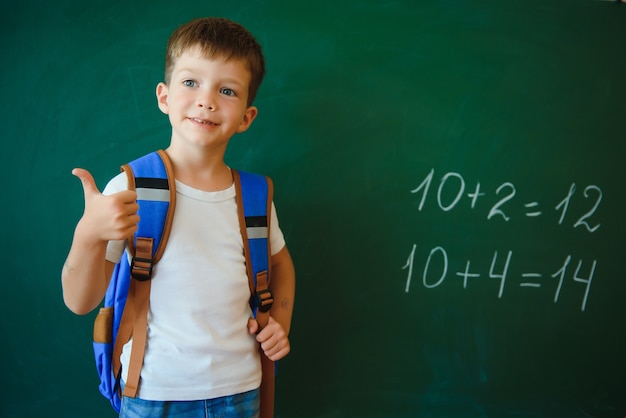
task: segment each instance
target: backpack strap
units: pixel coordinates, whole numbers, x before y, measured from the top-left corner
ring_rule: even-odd
[[[138,214],[145,222],[139,222],[137,232],[128,239],[128,248],[131,255],[130,270],[131,279],[126,304],[120,324],[113,352],[114,374],[119,377],[121,369],[120,358],[123,345],[133,337],[133,345],[130,358],[127,381],[125,383],[124,396],[135,397],[138,389],[140,373],[142,367],[147,337],[147,315],[149,303],[150,285],[154,266],[160,259],[164,251],[170,232],[176,201],[176,195],[173,168],[168,156],[163,150],[158,150],[121,167],[128,177],[128,190],[136,190],[139,207]]]
[[[269,322],[269,312],[273,303],[273,296],[269,288],[270,276],[270,221],[271,207],[273,199],[273,183],[269,177],[233,170],[233,175],[236,191],[239,222],[242,236],[251,296],[250,305],[261,330]],[[273,418],[274,404],[274,388],[275,364],[260,349],[262,368],[261,397],[261,418]]]
[[[269,244],[270,215],[273,191],[272,181],[267,177],[249,173],[232,170],[236,191],[238,212],[240,228],[243,240],[247,271],[251,295],[251,306],[254,316],[260,321],[265,321],[261,326],[266,326],[273,300],[269,287],[270,268],[269,257],[270,253]]]

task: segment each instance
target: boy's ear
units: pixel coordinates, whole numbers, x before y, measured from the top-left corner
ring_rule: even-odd
[[[245,112],[242,120],[237,131],[237,133],[241,133],[246,131],[249,128],[253,121],[256,117],[258,113],[258,111],[257,107],[253,106],[249,106],[246,110]]]
[[[156,90],[157,103],[159,108],[164,114],[168,114],[169,109],[168,100],[168,86],[162,82],[157,85]]]

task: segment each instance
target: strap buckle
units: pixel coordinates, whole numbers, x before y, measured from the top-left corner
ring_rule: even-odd
[[[130,266],[131,276],[135,279],[139,281],[146,281],[151,279],[152,277],[154,263],[152,259],[143,258],[137,257],[133,257]]]
[[[272,292],[268,289],[264,289],[256,292],[253,296],[254,304],[260,312],[264,313],[268,312],[271,308],[273,304],[274,300]]]

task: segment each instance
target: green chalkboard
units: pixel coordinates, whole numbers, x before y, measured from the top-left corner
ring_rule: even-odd
[[[4,267],[0,325],[3,367],[1,417],[113,417],[107,401],[100,397],[91,348],[92,315],[77,317],[64,308],[59,274],[84,203],[79,183],[69,172],[77,165],[91,170],[101,188],[122,163],[169,143],[169,124],[156,105],[154,87],[161,81],[165,43],[172,29],[196,16],[217,15],[237,20],[249,28],[265,47],[269,72],[256,101],[261,112],[249,132],[234,138],[227,156],[231,166],[272,175],[276,185],[276,206],[299,274],[292,336],[292,354],[279,364],[277,417],[429,417],[436,418],[569,417],[624,417],[626,413],[625,193],[626,177],[626,4],[594,0],[503,1],[499,0],[347,1],[179,1],[63,0],[48,2],[25,0],[5,6],[1,16],[3,167],[2,263]]]

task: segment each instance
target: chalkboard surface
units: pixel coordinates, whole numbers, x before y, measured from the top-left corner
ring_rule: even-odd
[[[496,0],[350,1],[281,2],[277,1],[23,1],[5,6],[1,19],[4,204],[2,221],[4,274],[0,321],[2,364],[1,417],[111,417],[115,415],[98,392],[90,339],[93,316],[76,317],[63,306],[59,274],[84,204],[80,184],[69,172],[76,166],[90,169],[101,188],[125,161],[169,144],[169,124],[157,108],[153,90],[162,77],[164,47],[172,29],[196,16],[217,15],[235,19],[249,28],[264,45],[269,71],[256,102],[261,112],[250,131],[233,139],[227,156],[230,166],[272,175],[276,185],[276,206],[299,274],[292,336],[292,354],[279,364],[277,417],[569,417],[626,417],[625,191],[626,179],[626,5],[608,1],[581,0],[507,1]]]

